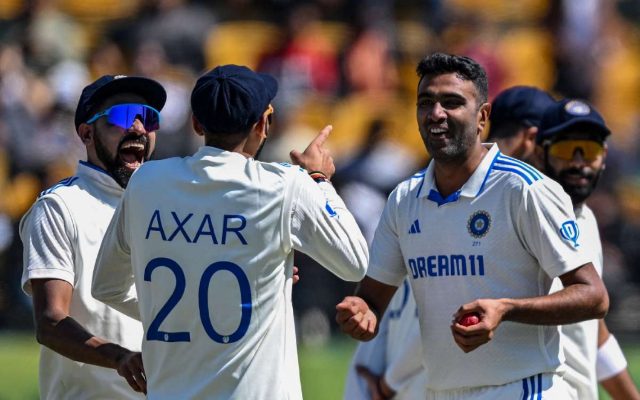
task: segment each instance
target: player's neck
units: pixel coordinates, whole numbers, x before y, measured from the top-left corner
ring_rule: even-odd
[[[446,197],[460,189],[465,184],[481,163],[488,150],[479,142],[473,148],[463,161],[449,162],[445,162],[434,160],[435,164],[434,174],[436,187],[442,196]]]

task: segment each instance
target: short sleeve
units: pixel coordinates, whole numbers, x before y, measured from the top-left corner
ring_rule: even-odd
[[[375,233],[371,248],[369,269],[367,275],[374,279],[387,284],[395,286],[400,286],[407,273],[404,264],[399,239],[397,227],[397,218],[399,206],[399,195],[396,189],[389,197]]]
[[[31,294],[30,279],[59,279],[68,282],[74,287],[76,276],[73,259],[74,228],[64,204],[54,197],[44,197],[37,201],[23,218],[20,224],[20,235],[23,245],[23,263],[22,288],[27,294]]]
[[[582,243],[582,239],[569,197],[556,182],[545,179],[529,187],[524,193],[522,210],[515,219],[524,245],[527,249],[538,261],[547,274],[552,278],[559,276],[592,261]]]

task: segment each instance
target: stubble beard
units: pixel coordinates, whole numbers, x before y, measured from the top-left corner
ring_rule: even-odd
[[[440,146],[432,142],[428,132],[424,138],[424,142],[427,149],[432,158],[441,163],[458,163],[465,160],[470,150],[475,143],[476,138],[469,133],[459,134],[454,133],[449,139],[449,143],[444,146]]]
[[[546,170],[546,174],[551,178],[560,184],[565,191],[571,198],[573,206],[575,207],[585,202],[588,197],[592,194],[596,187],[603,170],[601,169],[594,173],[588,173],[579,168],[571,168],[563,170],[558,174],[551,167],[547,162]],[[582,186],[570,184],[566,181],[566,177],[571,174],[573,175],[578,174],[590,182],[586,185]]]
[[[129,136],[123,137],[118,146],[115,155],[111,155],[104,144],[102,142],[99,135],[95,135],[95,142],[96,154],[98,158],[103,164],[105,166],[106,170],[120,186],[125,190],[131,177],[135,170],[126,167],[118,155],[118,153],[120,146],[124,141],[133,139]],[[137,137],[134,139],[143,142],[145,146],[145,155],[144,160],[148,160],[148,151],[149,143],[146,136]]]

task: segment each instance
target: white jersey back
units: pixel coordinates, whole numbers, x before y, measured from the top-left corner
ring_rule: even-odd
[[[557,371],[562,361],[557,327],[503,322],[492,341],[467,354],[455,345],[450,329],[451,317],[461,305],[480,298],[516,298],[540,296],[549,293],[552,279],[590,261],[589,256],[583,253],[570,199],[558,184],[526,164],[501,154],[494,144],[474,173],[458,192],[443,199],[435,187],[433,163],[422,173],[400,184],[390,196],[372,245],[371,260],[368,275],[387,284],[399,285],[408,274],[419,312],[428,388],[435,391],[504,384],[542,373]]]
[[[598,320],[589,320],[578,323],[561,326],[562,344],[566,360],[566,371],[563,378],[576,389],[580,400],[598,400],[598,382],[596,374],[596,363],[598,348]],[[591,209],[585,204],[575,210],[584,250],[589,253],[593,264],[598,274],[602,277],[603,267],[603,258],[602,247],[596,219]],[[562,289],[562,284],[559,279],[555,279],[552,286],[552,292]]]
[[[293,249],[300,249],[344,279],[359,280],[364,276],[368,259],[367,246],[355,222],[329,183],[317,184],[298,166],[261,163],[238,154],[204,146],[193,156],[145,163],[133,176],[103,244],[94,279],[94,295],[132,315],[139,313],[145,328],[143,355],[150,399],[204,398],[245,399],[299,399],[301,395],[291,297]],[[133,276],[137,293],[133,292]]]
[[[84,162],[80,162],[75,176],[65,179],[42,193],[36,202],[20,221],[20,234],[24,249],[24,264],[22,283],[25,292],[31,294],[31,279],[59,279],[69,282],[73,287],[70,309],[70,316],[93,334],[133,350],[140,350],[142,335],[142,325],[137,321],[91,297],[91,282],[95,261],[104,233],[108,226],[115,208],[122,196],[123,190],[106,172]],[[41,399],[84,398],[143,398],[140,394],[134,392],[127,383],[115,370],[77,362],[67,358],[42,345],[41,347],[39,380]]]

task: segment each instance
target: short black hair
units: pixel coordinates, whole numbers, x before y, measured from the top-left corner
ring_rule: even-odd
[[[486,71],[474,60],[468,57],[442,53],[434,53],[420,60],[416,69],[421,82],[424,77],[428,75],[440,75],[450,73],[454,73],[462,79],[472,81],[478,91],[479,97],[479,105],[488,102],[488,81]]]

